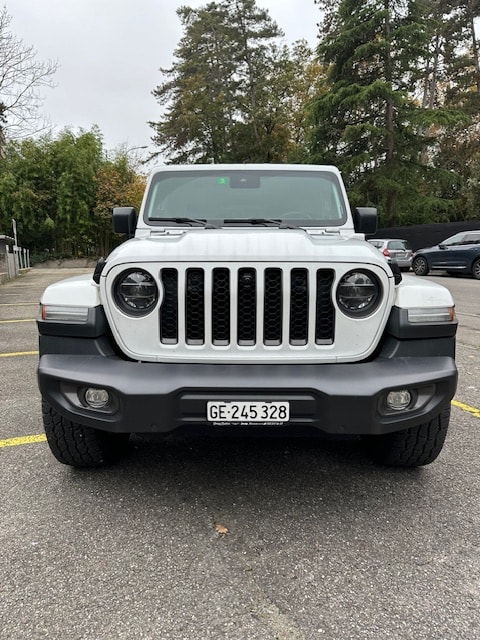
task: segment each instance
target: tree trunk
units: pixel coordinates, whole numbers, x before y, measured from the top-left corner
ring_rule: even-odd
[[[395,148],[394,143],[394,107],[393,98],[390,94],[386,100],[385,126],[386,130],[386,141],[385,139],[386,152],[385,162],[386,168],[386,175],[389,180],[393,178],[394,169],[393,164]],[[392,72],[391,49],[390,7],[390,0],[386,0],[385,5],[386,12],[385,27],[386,54],[385,65],[385,75],[391,91],[392,91]],[[392,188],[388,186],[386,193],[386,220],[389,225],[394,222],[395,194]]]
[[[479,50],[478,43],[476,37],[475,30],[474,17],[474,2],[470,1],[468,4],[469,12],[470,29],[471,33],[472,47],[472,53],[474,60],[475,74],[477,93],[480,93],[480,69]]]

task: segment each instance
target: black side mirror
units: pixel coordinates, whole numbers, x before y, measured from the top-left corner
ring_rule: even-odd
[[[116,233],[125,234],[130,238],[134,236],[136,225],[136,213],[134,207],[115,207],[113,210],[113,228]]]
[[[372,207],[357,207],[353,213],[354,227],[356,232],[366,234],[374,234],[377,230],[378,218],[377,213],[377,209]]]
[[[402,280],[402,274],[399,266],[397,262],[393,261],[389,263],[391,269],[394,276],[394,281],[397,286]]]

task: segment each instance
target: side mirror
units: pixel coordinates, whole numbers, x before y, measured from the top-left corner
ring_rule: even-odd
[[[402,280],[402,273],[398,264],[396,261],[393,261],[389,263],[391,269],[394,276],[394,281],[397,286]]]
[[[134,207],[115,207],[113,210],[113,226],[114,232],[127,235],[129,238],[134,237],[136,225],[136,213]]]
[[[357,207],[353,213],[354,228],[357,233],[369,234],[373,234],[377,231],[378,217],[376,208],[370,207]]]

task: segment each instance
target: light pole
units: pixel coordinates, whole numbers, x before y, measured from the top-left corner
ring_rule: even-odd
[[[12,226],[14,237],[13,255],[14,259],[14,267],[15,275],[18,275],[20,267],[22,268],[21,260],[20,249],[18,245],[17,226],[16,219],[12,219]]]
[[[148,148],[148,145],[145,145],[141,146],[137,146],[126,149],[125,154],[126,155],[130,152],[135,150],[146,149]]]
[[[14,240],[15,250],[18,245],[17,232],[17,227],[16,220],[12,218],[12,225],[14,237]]]
[[[129,148],[126,149],[124,153],[125,153],[125,157],[127,160],[127,165],[128,163],[128,154],[133,151],[142,150],[149,148],[146,144],[141,146],[137,146]],[[146,161],[142,160],[137,153],[134,157],[133,163],[132,163],[134,167],[145,164]]]

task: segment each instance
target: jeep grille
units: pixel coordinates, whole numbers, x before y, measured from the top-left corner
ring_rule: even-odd
[[[222,267],[208,268],[162,269],[163,299],[160,311],[160,341],[166,345],[175,345],[183,342],[188,345],[203,345],[207,343],[219,346],[254,346],[260,344],[267,346],[301,346],[310,344],[325,345],[332,344],[334,340],[335,316],[331,293],[334,276],[333,269],[286,268],[249,266],[236,268]]]

